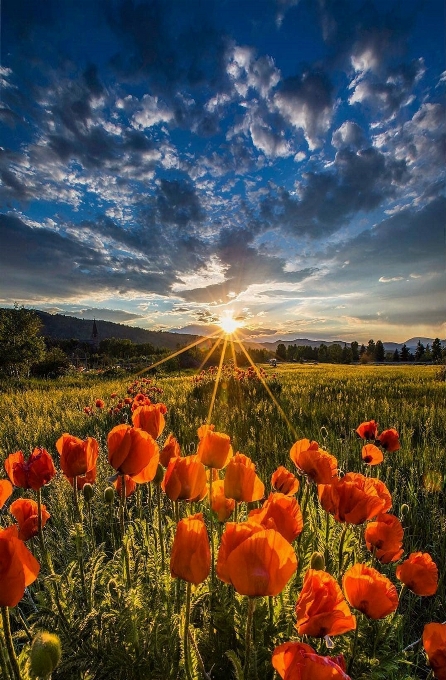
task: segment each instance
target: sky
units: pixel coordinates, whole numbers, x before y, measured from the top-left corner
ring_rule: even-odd
[[[206,333],[221,315],[232,314],[244,324],[244,333],[254,341],[302,338],[402,342],[413,336],[446,338],[445,206],[445,21],[443,0],[123,0],[1,0],[0,67],[0,306],[15,304],[87,318],[109,320],[150,329]]]

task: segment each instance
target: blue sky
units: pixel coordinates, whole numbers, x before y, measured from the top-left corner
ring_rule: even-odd
[[[244,319],[246,334],[255,339],[295,338],[403,341],[412,336],[446,337],[445,216],[445,59],[444,10],[442,0],[367,1],[343,0],[45,0],[3,0],[1,7],[0,197],[0,305],[14,304],[151,328],[202,332],[227,310]]]

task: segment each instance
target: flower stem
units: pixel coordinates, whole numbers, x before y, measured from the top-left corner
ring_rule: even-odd
[[[245,642],[245,655],[244,672],[244,676],[247,680],[249,677],[249,673],[251,650],[252,637],[253,617],[256,604],[256,601],[254,597],[249,597],[248,604],[248,608],[246,625]]]
[[[347,674],[350,675],[351,673],[354,661],[357,643],[358,637],[359,626],[360,616],[358,615],[356,623],[356,626],[355,633],[353,641],[351,654],[347,670]]]
[[[5,606],[1,608],[1,614],[5,641],[10,663],[13,671],[13,675],[16,680],[22,680],[22,678],[20,670],[13,643],[9,615],[9,608]]]
[[[212,590],[214,585],[215,579],[215,563],[214,565],[215,550],[214,543],[213,526],[212,496],[213,472],[213,468],[210,466],[209,493],[210,522],[210,536],[211,558],[211,588]]]
[[[163,530],[162,524],[161,505],[161,488],[159,485],[157,488],[157,492],[158,526],[158,530],[160,546],[161,556],[161,564],[162,572],[164,572],[165,566],[165,555],[164,551]]]
[[[187,680],[192,680],[192,676],[190,668],[189,649],[189,640],[188,636],[190,616],[191,590],[191,583],[187,581],[186,596],[186,605],[183,640],[184,661]]]
[[[80,508],[78,494],[77,477],[76,475],[73,479],[73,494],[75,510],[76,517],[77,521],[81,522],[82,521],[82,517]]]
[[[126,490],[125,475],[121,475],[121,490],[120,497],[119,518],[121,538],[121,541],[123,541],[125,532],[125,523],[124,521],[125,517],[126,495]]]

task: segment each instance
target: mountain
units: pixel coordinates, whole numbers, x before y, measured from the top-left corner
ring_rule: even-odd
[[[298,338],[291,340],[278,340],[274,342],[267,342],[259,343],[260,346],[270,351],[276,352],[278,344],[283,344],[287,347],[290,345],[318,347],[322,344],[329,346],[337,343],[343,347],[345,343],[349,347],[350,343],[343,340],[313,340]],[[387,342],[382,342],[386,351],[395,351],[395,349],[400,350],[405,343],[407,347],[410,351],[415,351],[419,340],[425,347],[429,344],[432,348],[433,338],[419,337],[413,337],[403,343]],[[442,345],[446,345],[446,340],[442,340]],[[367,342],[363,344],[367,346]]]

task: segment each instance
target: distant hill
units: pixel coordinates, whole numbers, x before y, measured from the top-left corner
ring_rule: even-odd
[[[345,344],[349,347],[351,343],[340,340],[333,340],[329,341],[325,340],[313,340],[298,338],[291,340],[278,340],[272,343],[268,342],[261,343],[261,346],[270,351],[275,352],[279,344],[283,344],[287,347],[290,345],[318,347],[322,344],[329,346],[334,344],[338,344],[342,346]],[[434,338],[418,337],[413,337],[403,343],[387,342],[382,342],[386,351],[395,351],[395,349],[400,350],[405,343],[409,350],[414,351],[416,348],[419,340],[426,348],[427,344],[432,345]],[[446,340],[442,340],[442,344],[446,345]]]

